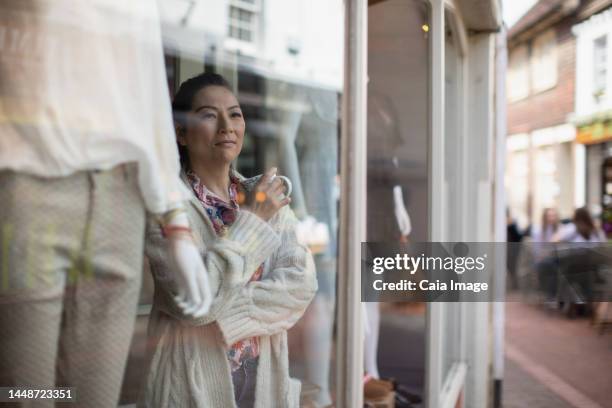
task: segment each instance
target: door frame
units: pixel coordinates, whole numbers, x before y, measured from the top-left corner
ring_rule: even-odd
[[[337,368],[336,375],[336,407],[363,407],[363,314],[361,304],[361,242],[365,240],[366,211],[367,139],[367,42],[368,0],[345,0],[344,81],[342,104],[340,175],[341,193],[338,249],[339,253],[337,334],[336,349]]]

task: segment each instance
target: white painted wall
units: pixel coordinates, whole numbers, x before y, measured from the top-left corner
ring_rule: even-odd
[[[612,9],[608,9],[591,17],[587,20],[573,27],[573,32],[576,36],[577,40],[576,69],[576,104],[575,113],[578,118],[598,112],[612,109]],[[606,89],[604,97],[598,102],[593,95],[594,88],[593,83],[594,70],[593,67],[593,59],[594,41],[603,35],[607,35],[607,72]]]

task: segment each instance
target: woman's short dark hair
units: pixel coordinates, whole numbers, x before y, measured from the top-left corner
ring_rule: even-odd
[[[182,83],[174,97],[172,104],[173,117],[175,122],[186,130],[187,124],[187,114],[193,109],[193,100],[196,94],[201,90],[210,86],[220,86],[233,91],[230,85],[224,77],[218,74],[205,72],[189,79]],[[187,168],[189,163],[187,149],[179,144],[177,139],[178,148],[182,168]]]

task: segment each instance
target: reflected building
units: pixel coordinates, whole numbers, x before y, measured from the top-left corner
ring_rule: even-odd
[[[512,216],[516,218],[522,228],[538,223],[544,208],[557,208],[562,218],[572,217],[579,186],[574,176],[574,168],[580,149],[574,144],[575,128],[569,117],[574,109],[575,87],[575,40],[571,28],[575,21],[577,2],[551,1],[539,1],[508,31],[508,46],[509,58],[507,84],[508,109],[507,174],[506,182],[509,208]]]
[[[538,223],[544,208],[557,208],[562,219],[570,219],[574,209],[587,205],[592,214],[599,219],[608,231],[612,231],[612,195],[612,177],[609,142],[612,138],[609,113],[612,106],[610,96],[610,29],[610,2],[589,0],[575,1],[539,1],[510,29],[508,38],[509,60],[507,91],[508,103],[507,178],[506,182],[509,208],[522,227]]]
[[[586,182],[582,191],[584,203],[594,215],[600,218],[602,228],[610,238],[612,231],[612,56],[612,2],[602,2],[601,7],[584,10],[580,16],[580,22],[573,27],[572,31],[576,37],[576,93],[574,122],[577,128],[576,142],[583,146],[583,161],[576,171]]]

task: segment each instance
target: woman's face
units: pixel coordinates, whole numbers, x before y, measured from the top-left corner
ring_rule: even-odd
[[[241,153],[245,128],[245,124],[241,109],[237,100],[232,92],[223,86],[208,86],[195,94],[192,104],[192,108],[187,117],[187,129],[179,129],[178,138],[180,144],[187,147],[190,160],[193,165],[201,163],[225,165],[231,163]]]
[[[546,221],[548,225],[553,225],[557,223],[558,221],[558,215],[555,209],[550,209],[546,211]]]

